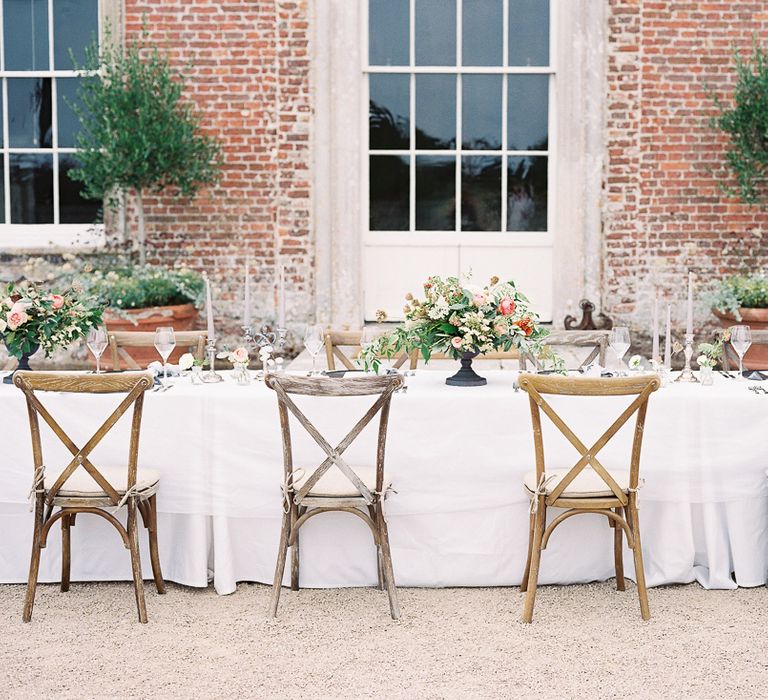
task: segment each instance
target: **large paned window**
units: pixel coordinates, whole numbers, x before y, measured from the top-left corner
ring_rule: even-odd
[[[550,12],[548,0],[368,0],[369,176],[368,222],[370,231],[539,232],[548,231],[548,200],[550,83],[554,72],[550,66]]]
[[[2,170],[0,194],[0,245],[12,238],[15,245],[24,245],[25,232],[37,231],[31,238],[37,246],[46,239],[57,243],[57,230],[67,232],[67,238],[78,226],[84,228],[98,221],[101,203],[81,197],[82,184],[70,179],[69,172],[78,165],[75,140],[79,122],[71,107],[76,100],[80,81],[90,79],[77,73],[75,67],[84,64],[86,47],[99,35],[99,0],[1,0],[0,5],[0,71],[2,77]]]

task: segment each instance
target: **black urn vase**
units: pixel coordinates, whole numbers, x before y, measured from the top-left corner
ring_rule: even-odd
[[[463,352],[461,358],[461,368],[457,373],[446,379],[446,385],[467,387],[472,386],[483,386],[487,384],[487,380],[476,373],[472,367],[472,360],[480,353],[474,352]]]
[[[40,346],[34,346],[30,352],[23,354],[19,361],[16,369],[10,374],[3,378],[3,383],[8,384],[12,384],[13,382],[14,376],[17,371],[31,371],[32,369],[29,364],[30,357],[36,353]]]

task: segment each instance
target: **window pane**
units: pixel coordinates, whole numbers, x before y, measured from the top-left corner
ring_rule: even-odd
[[[513,150],[546,150],[548,143],[548,95],[549,75],[509,75],[508,80],[508,149]]]
[[[51,78],[8,78],[8,92],[9,146],[20,148],[50,148],[52,144],[51,117]]]
[[[549,0],[509,0],[509,66],[549,66]]]
[[[44,154],[10,154],[10,165],[11,223],[36,224],[53,223],[53,186],[52,155]]]
[[[370,156],[370,179],[369,192],[370,196],[369,215],[369,226],[371,230],[409,230],[409,158],[396,156]]]
[[[538,157],[509,157],[508,162],[508,176],[507,231],[547,231],[547,157]]]
[[[409,145],[409,131],[410,127],[409,114],[409,89],[410,77],[406,75],[370,74],[370,101],[369,105],[370,149],[407,149]]]
[[[49,66],[48,21],[48,0],[3,0],[4,26],[5,70],[47,70]]]
[[[71,179],[68,174],[70,170],[79,166],[76,156],[72,154],[59,154],[59,210],[61,223],[101,223],[101,201],[86,199],[81,196],[83,189],[82,183]]]
[[[415,65],[456,66],[456,0],[415,0]]]
[[[98,38],[98,0],[54,0],[53,5],[54,41],[54,61],[55,69],[60,70],[74,69],[76,65],[83,68],[85,64],[85,48]],[[75,62],[70,58],[70,50],[74,54]]]
[[[449,149],[455,147],[456,139],[456,75],[416,75],[416,148],[425,149]]]
[[[503,7],[502,0],[464,0],[462,12],[462,63],[466,66],[491,66],[502,65],[503,43]]]
[[[501,157],[471,156],[462,157],[462,230],[471,231],[501,231]]]
[[[454,157],[420,156],[416,160],[416,230],[455,230],[455,161]]]
[[[5,219],[5,190],[4,186],[0,186],[0,223],[7,223]],[[0,184],[4,183],[4,163],[2,158],[0,158]]]
[[[58,141],[59,148],[75,148],[75,136],[80,130],[80,122],[77,116],[70,106],[72,104],[79,104],[78,95],[78,88],[84,81],[93,79],[85,78],[58,78],[56,83],[57,95]]]
[[[409,0],[369,0],[369,61],[371,65],[409,65]]]
[[[462,139],[463,147],[467,149],[501,149],[502,111],[502,75],[464,75],[462,81],[463,104],[462,109]]]

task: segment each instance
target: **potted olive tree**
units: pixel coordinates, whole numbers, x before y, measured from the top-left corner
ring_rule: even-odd
[[[128,44],[124,49],[108,39],[102,47],[92,46],[88,51],[85,69],[95,72],[94,77],[82,81],[77,103],[71,105],[80,120],[80,131],[76,141],[80,166],[71,173],[72,178],[83,182],[85,196],[103,200],[106,208],[116,211],[132,202],[136,213],[136,230],[122,265],[108,259],[103,274],[92,279],[99,295],[109,306],[104,316],[109,328],[141,330],[167,324],[182,330],[194,327],[197,317],[196,303],[202,300],[202,278],[192,270],[182,271],[147,265],[144,197],[149,193],[193,199],[200,189],[216,182],[221,166],[220,147],[214,138],[202,132],[200,116],[185,98],[183,77],[171,68],[167,57],[155,48],[140,42]]]

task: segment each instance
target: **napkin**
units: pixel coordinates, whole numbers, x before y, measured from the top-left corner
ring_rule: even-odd
[[[743,370],[743,376],[748,379],[752,380],[761,381],[768,379],[768,375],[763,372],[756,370]]]
[[[152,372],[157,376],[163,374],[163,365],[158,361],[153,361],[148,365],[147,369]],[[167,367],[167,374],[169,377],[174,376],[180,376],[181,373],[179,369],[178,365],[169,364]]]

